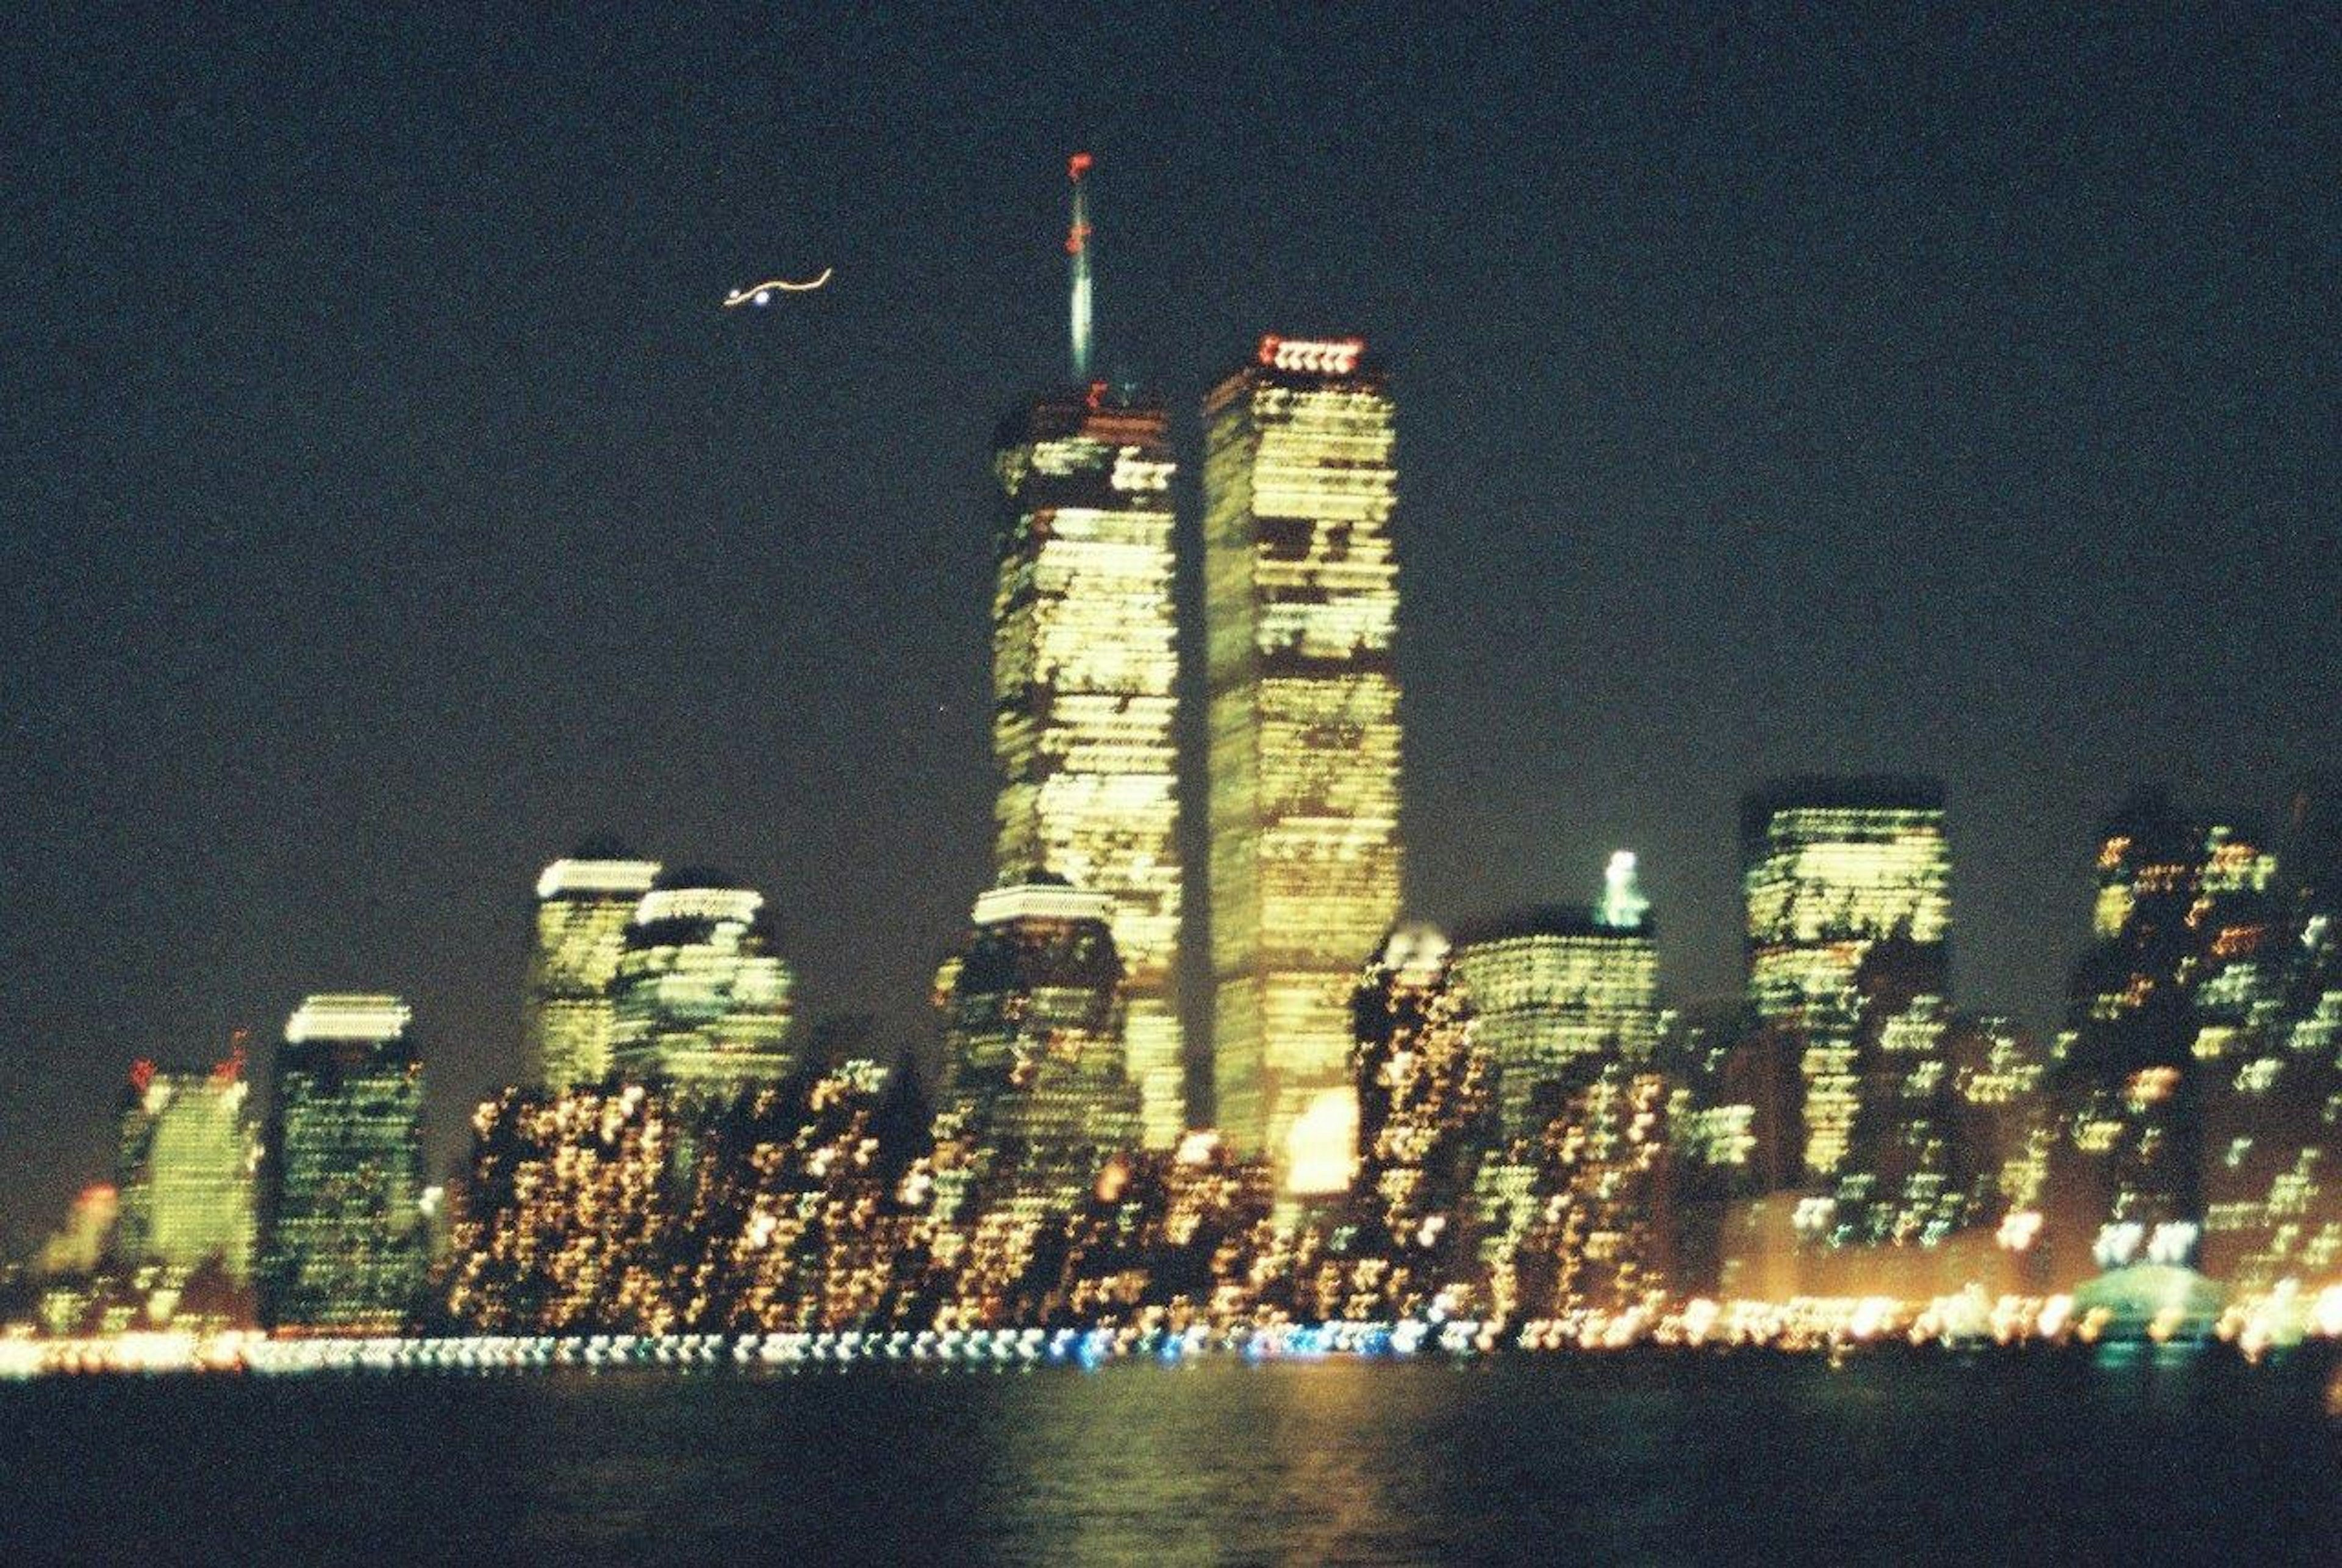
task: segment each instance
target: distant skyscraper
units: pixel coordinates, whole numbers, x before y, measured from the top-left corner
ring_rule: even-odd
[[[95,1271],[115,1240],[119,1213],[119,1190],[110,1183],[86,1186],[75,1196],[64,1226],[45,1239],[35,1259],[39,1273],[48,1276],[85,1274]]]
[[[2237,1289],[2267,1290],[2289,1278],[2303,1284],[2342,1271],[2342,782],[2326,778],[2294,793],[2279,848],[2271,938],[2250,962],[2251,980],[2230,974],[2223,1013],[2242,1025],[2214,1036],[2217,1055],[2207,1054],[2201,1030],[2196,1057],[2208,1071],[2206,1114],[2203,1268]],[[2225,934],[2231,960],[2239,941],[2233,926]]]
[[[1127,972],[1126,1070],[1143,1095],[1145,1143],[1167,1150],[1186,1129],[1182,1034],[1175,991],[1182,897],[1174,729],[1176,663],[1171,482],[1175,466],[1165,405],[1111,389],[1103,382],[1038,398],[1004,421],[996,440],[994,470],[1000,487],[994,623],[996,748],[1003,782],[997,804],[997,873],[1005,884],[1037,867],[1110,897],[1115,941]],[[1081,158],[1075,162],[1076,222],[1068,245],[1075,261],[1075,374],[1087,378],[1089,279]]]
[[[1576,1065],[1606,1054],[1643,1063],[1652,1056],[1658,1040],[1657,955],[1647,909],[1637,894],[1629,905],[1541,907],[1508,918],[1459,927],[1454,970],[1477,1016],[1478,1042],[1496,1072],[1504,1138],[1534,1137],[1557,1108],[1557,1089]],[[1604,914],[1614,913],[1627,923],[1609,924]]]
[[[599,1083],[610,1073],[611,981],[615,976],[627,925],[661,869],[656,863],[626,859],[588,845],[576,856],[548,865],[536,885],[536,925],[529,983],[527,1040],[531,1061],[544,1084],[554,1090]]]
[[[1499,1302],[1516,1306],[1523,1300],[1514,1264],[1540,1215],[1549,1212],[1564,1178],[1556,1154],[1606,1130],[1631,1081],[1651,1073],[1660,1034],[1656,950],[1647,906],[1634,881],[1631,855],[1613,860],[1600,906],[1547,906],[1460,928],[1453,964],[1455,983],[1476,1016],[1476,1044],[1494,1074],[1496,1113],[1494,1144],[1476,1176],[1482,1247]],[[1596,1180],[1572,1165],[1566,1181]]]
[[[2273,1026],[2283,988],[2273,860],[2258,833],[2182,813],[2157,793],[2137,794],[2107,822],[2099,842],[2094,944],[2072,972],[2067,1030],[2060,1036],[2050,1076],[2058,1121],[2045,1188],[2050,1242],[2063,1277],[2139,1263],[2194,1264],[2205,1220],[2205,1164],[2227,1153],[2205,1148],[2207,1090],[2249,1072],[2257,1032]],[[2248,1104],[2228,1108],[2252,1120]]]
[[[1400,898],[1398,686],[1394,644],[1398,588],[1389,528],[1396,491],[1392,404],[1385,379],[1356,340],[1310,342],[1273,338],[1206,398],[1205,564],[1210,703],[1211,944],[1216,993],[1214,1064],[1218,1123],[1236,1151],[1271,1156],[1286,1198],[1338,1192],[1349,1169],[1357,1128],[1356,1093],[1348,1079],[1349,998],[1357,973],[1394,922]]]
[[[119,1252],[126,1264],[157,1263],[182,1275],[209,1263],[237,1282],[250,1278],[255,1230],[255,1179],[259,1146],[248,1111],[243,1054],[240,1049],[208,1073],[165,1072],[143,1060],[134,1068],[125,1098],[118,1157]]]
[[[1436,1305],[1446,1315],[1464,1315],[1474,1308],[1470,1289],[1476,1271],[1465,1217],[1477,1164],[1491,1144],[1492,1071],[1476,1034],[1470,1006],[1452,977],[1449,943],[1431,926],[1404,925],[1394,932],[1366,967],[1354,996],[1353,1074],[1360,1106],[1360,1126],[1350,1199],[1328,1251],[1329,1285],[1315,1304],[1324,1314],[1356,1318],[1422,1316]]]
[[[979,1186],[995,1179],[1039,1198],[1065,1204],[1094,1182],[1106,1157],[1134,1143],[1140,1102],[1123,1068],[1121,974],[1106,894],[1037,879],[980,895],[968,948],[946,971],[949,987],[937,997],[944,1015],[945,1055],[941,1104],[947,1135],[966,1142],[965,1169]]]
[[[1965,1219],[1952,1134],[1955,1100],[1948,1054],[1949,859],[1941,786],[1932,781],[1883,778],[1787,780],[1746,799],[1742,819],[1750,1002],[1760,1025],[1797,1050],[1805,1094],[1803,1168],[1817,1193],[1799,1228],[1808,1236],[1837,1243],[1937,1242]]]
[[[792,1068],[793,971],[776,953],[774,927],[760,893],[727,885],[718,873],[685,871],[666,874],[641,900],[626,932],[612,984],[611,1055],[616,1074],[628,1081],[669,1084],[681,1102],[723,1099],[785,1078]]]
[[[392,1333],[403,1328],[418,1303],[425,1275],[426,1240],[421,1220],[423,1077],[405,1002],[387,995],[313,995],[291,1016],[277,1056],[275,1092],[265,1145],[261,1211],[261,1303],[265,1322],[273,1326],[353,1333]]]
[[[1956,1139],[1971,1183],[1971,1222],[1998,1225],[2012,1212],[2026,1248],[2040,1221],[2039,1205],[2046,1172],[2050,1128],[2045,1088],[2047,1052],[2041,1041],[2007,1018],[1955,1014],[1950,1025],[1948,1044],[1957,1109]]]

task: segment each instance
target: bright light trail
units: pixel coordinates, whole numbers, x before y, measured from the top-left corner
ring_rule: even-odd
[[[772,279],[729,293],[722,303],[726,309],[748,304],[761,307],[769,304],[776,292],[807,292],[824,287],[830,280],[835,267],[826,267],[818,276],[804,281]]]

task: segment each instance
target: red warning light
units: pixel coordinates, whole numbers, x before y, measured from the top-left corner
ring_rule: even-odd
[[[134,1062],[129,1074],[129,1083],[135,1093],[144,1095],[158,1071],[154,1060],[142,1058]]]
[[[1090,169],[1094,161],[1091,155],[1086,152],[1078,152],[1071,155],[1068,161],[1069,179],[1077,182]]]

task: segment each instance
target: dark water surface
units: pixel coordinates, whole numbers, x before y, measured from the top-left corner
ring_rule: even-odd
[[[2224,1356],[2037,1354],[2018,1357],[1812,1359],[1666,1356],[1481,1363],[1136,1365],[1000,1373],[859,1369],[851,1373],[54,1380],[0,1387],[0,1554],[7,1563],[650,1562],[1206,1563],[1616,1562],[2342,1562],[2342,1434],[2329,1360],[2299,1357],[2252,1369]]]

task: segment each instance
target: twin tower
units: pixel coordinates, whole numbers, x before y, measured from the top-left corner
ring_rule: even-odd
[[[1358,974],[1397,915],[1401,873],[1395,565],[1389,531],[1395,495],[1392,405],[1384,376],[1357,340],[1267,339],[1205,398],[1204,567],[1209,715],[1207,816],[1215,1124],[1236,1153],[1269,1156],[1289,1197],[1337,1190],[1348,1180],[1357,1109],[1348,1071],[1351,994]],[[1184,877],[1178,834],[1174,473],[1168,405],[1088,381],[1090,267],[1085,156],[1076,156],[1072,176],[1073,390],[1039,398],[1003,423],[994,457],[1001,495],[994,621],[997,872],[1004,885],[1046,872],[1111,900],[1110,925],[1126,969],[1126,1057],[1149,1146],[1169,1147],[1190,1124],[1176,986]]]

